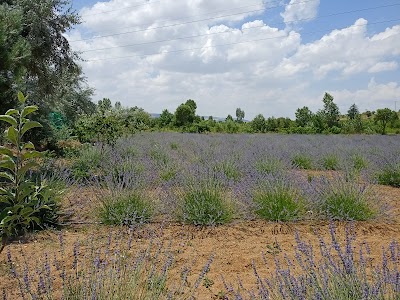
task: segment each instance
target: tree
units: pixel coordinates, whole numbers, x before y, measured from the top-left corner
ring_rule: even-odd
[[[304,127],[312,121],[313,114],[308,107],[304,106],[303,108],[299,108],[297,109],[295,114],[296,118],[296,122],[298,126]]]
[[[103,99],[98,101],[98,106],[97,104],[98,109],[103,116],[106,112],[111,110],[112,108],[111,100],[108,98],[103,98]]]
[[[79,55],[71,49],[69,43],[64,34],[74,26],[80,23],[80,17],[71,9],[71,0],[43,0],[39,1],[21,0],[0,0],[0,104],[0,113],[4,113],[8,109],[17,104],[10,95],[17,90],[22,90],[29,94],[28,104],[38,104],[40,108],[33,119],[40,119],[43,126],[42,133],[51,134],[50,123],[48,117],[51,112],[57,111],[65,115],[76,117],[80,111],[87,111],[94,108],[89,102],[93,91],[87,87],[80,66],[78,65]],[[71,107],[71,103],[78,107]]]
[[[189,106],[191,109],[192,107],[192,109],[194,113],[194,115],[197,108],[197,105],[195,101],[191,99],[188,99],[185,103],[185,105]]]
[[[324,106],[320,113],[324,121],[328,128],[330,128],[335,127],[333,126],[339,127],[339,120],[340,114],[338,106],[332,101],[334,100],[333,96],[328,93],[325,93],[323,100]]]
[[[236,118],[237,122],[241,123],[241,121],[242,123],[245,116],[245,113],[241,108],[237,108],[236,111]]]
[[[184,126],[193,123],[193,122],[195,118],[195,112],[192,107],[192,106],[185,104],[180,104],[182,105],[178,106],[175,112],[175,124],[178,126]]]
[[[265,132],[266,128],[266,121],[263,115],[262,114],[258,114],[251,122],[251,127],[253,132]]]
[[[164,109],[160,115],[159,119],[158,120],[161,127],[165,127],[172,123],[174,115],[171,113],[166,109]]]
[[[379,124],[381,130],[381,134],[385,135],[386,133],[386,129],[389,122],[392,122],[398,119],[398,116],[396,112],[388,108],[383,108],[385,109],[377,109],[375,116],[374,121]]]
[[[229,114],[228,115],[225,120],[226,121],[234,121],[232,116]]]
[[[356,119],[359,114],[359,111],[357,106],[355,105],[357,104],[352,104],[349,109],[347,114],[349,119],[352,120]]]

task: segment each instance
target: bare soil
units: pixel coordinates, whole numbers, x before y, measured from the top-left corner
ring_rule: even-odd
[[[275,271],[274,258],[283,258],[284,254],[293,259],[296,244],[295,235],[297,231],[303,241],[307,241],[314,246],[317,259],[319,254],[319,242],[318,235],[322,236],[329,245],[331,241],[328,223],[312,221],[286,224],[281,224],[262,221],[242,221],[238,220],[228,225],[211,228],[202,228],[170,222],[166,223],[160,222],[144,225],[134,235],[132,250],[133,254],[149,245],[150,240],[156,240],[170,246],[175,259],[170,271],[170,279],[178,279],[184,267],[189,266],[191,270],[188,280],[188,285],[193,285],[207,261],[213,255],[213,261],[207,276],[213,283],[209,286],[200,285],[196,293],[196,299],[219,299],[220,292],[226,292],[221,276],[235,288],[239,287],[238,277],[245,288],[252,289],[256,287],[256,279],[254,275],[253,264],[257,266],[257,271],[261,277],[269,277]],[[400,241],[400,189],[383,186],[373,186],[381,205],[388,205],[390,213],[384,218],[371,221],[353,223],[357,238],[354,244],[355,248],[365,242],[370,246],[372,263],[379,263],[382,258],[382,247],[388,247],[390,241]],[[78,240],[82,241],[82,252],[87,241],[93,238],[99,247],[105,247],[110,231],[117,235],[125,234],[126,229],[109,227],[93,224],[78,224],[93,221],[92,216],[93,210],[99,204],[94,190],[84,189],[66,196],[66,204],[73,209],[76,223],[62,230],[67,258],[64,265],[71,268],[73,257],[73,245]],[[44,253],[51,255],[60,251],[58,233],[54,231],[47,231],[28,236],[23,240],[11,243],[0,256],[0,294],[3,289],[10,293],[14,299],[19,299],[17,291],[17,283],[10,275],[7,260],[7,252],[11,253],[14,260],[23,264],[24,258],[32,268],[38,263],[43,262]],[[338,237],[343,244],[345,223],[336,223]]]

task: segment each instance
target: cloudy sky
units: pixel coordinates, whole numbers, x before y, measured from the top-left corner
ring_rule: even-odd
[[[68,38],[74,50],[81,51],[81,55],[86,61],[81,64],[90,85],[96,89],[95,101],[107,96],[112,102],[119,101],[125,106],[139,106],[152,113],[158,113],[166,108],[173,112],[179,104],[193,98],[198,104],[197,114],[224,117],[229,114],[234,115],[237,107],[243,108],[248,120],[261,113],[265,116],[284,116],[293,117],[297,107],[308,106],[313,112],[321,108],[324,91],[332,93],[343,114],[353,102],[357,104],[361,111],[387,107],[400,109],[400,16],[400,2],[395,0],[334,0],[156,0],[112,0],[103,2],[92,0],[73,0],[74,8],[81,14],[83,23],[68,34]]]

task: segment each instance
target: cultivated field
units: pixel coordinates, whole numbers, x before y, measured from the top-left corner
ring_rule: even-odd
[[[103,145],[85,146],[79,150],[70,149],[65,159],[47,162],[47,180],[56,187],[67,186],[60,203],[65,213],[62,230],[50,230],[29,235],[23,240],[10,243],[0,257],[0,287],[5,299],[292,299],[400,299],[400,140],[399,136],[254,135],[147,133],[119,139],[114,146]]]

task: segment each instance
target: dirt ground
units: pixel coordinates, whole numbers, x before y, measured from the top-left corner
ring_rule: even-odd
[[[214,228],[202,228],[170,222],[166,223],[157,222],[143,226],[133,235],[132,252],[146,248],[150,240],[156,240],[168,246],[175,257],[169,273],[172,279],[178,279],[184,267],[190,267],[191,271],[188,278],[189,285],[193,285],[207,262],[212,255],[213,260],[209,271],[206,275],[210,284],[206,286],[202,283],[195,293],[197,299],[221,299],[222,292],[226,292],[221,276],[235,288],[239,288],[239,278],[244,288],[253,290],[256,286],[256,277],[254,276],[253,263],[257,266],[257,271],[261,277],[267,277],[275,271],[274,258],[283,258],[284,253],[293,259],[296,244],[295,235],[297,231],[302,239],[313,245],[318,258],[319,240],[317,234],[321,235],[328,244],[331,242],[328,223],[310,221],[290,224],[280,224],[262,221],[238,221]],[[380,205],[388,205],[390,209],[390,214],[384,218],[368,222],[358,222],[353,225],[357,237],[353,246],[358,249],[359,245],[365,242],[370,246],[372,262],[379,263],[382,257],[382,247],[387,248],[391,241],[400,241],[400,189],[382,186],[375,186],[374,190],[379,195]],[[16,286],[16,281],[11,278],[7,261],[7,252],[11,253],[14,260],[22,263],[23,259],[27,259],[30,266],[42,262],[44,253],[58,253],[60,249],[58,232],[48,231],[31,235],[25,241],[11,243],[0,256],[0,292],[4,289],[11,294],[13,299],[19,299]],[[74,224],[62,230],[67,257],[65,263],[68,267],[72,264],[73,256],[73,245],[78,240],[82,241],[82,245],[91,238],[95,239],[98,247],[104,247],[110,232],[122,236],[127,229],[114,228],[93,224]],[[67,199],[77,213],[76,220],[88,220],[88,215],[96,203],[89,198],[91,191],[81,192],[80,196],[87,199],[87,203],[77,203],[74,197]],[[343,244],[345,223],[336,223],[338,237]],[[22,249],[25,257],[20,254]],[[85,251],[84,245],[80,251]]]

